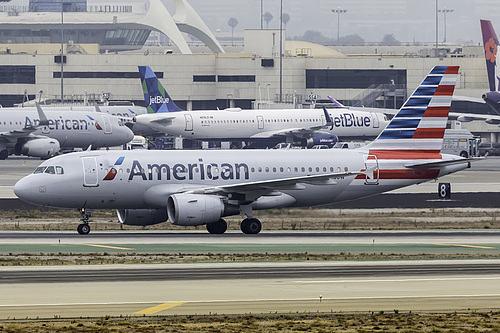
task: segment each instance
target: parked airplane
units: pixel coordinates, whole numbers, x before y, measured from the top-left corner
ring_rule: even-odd
[[[386,116],[380,113],[339,109],[328,110],[333,125],[326,124],[328,117],[322,109],[251,110],[243,110],[239,108],[231,108],[223,110],[193,111],[184,111],[178,107],[165,90],[149,66],[139,66],[142,86],[149,114],[135,116],[135,123],[148,126],[160,132],[189,139],[213,141],[255,141],[264,140],[282,142],[285,137],[289,143],[295,138],[303,139],[314,138],[318,135],[327,134],[348,139],[360,139],[375,138],[388,123]]]
[[[497,74],[497,63],[496,59],[498,50],[499,41],[490,20],[480,20],[486,61],[487,71],[490,91],[482,95],[483,100],[497,113],[500,114],[500,95],[499,86],[500,78]]]
[[[499,42],[495,32],[491,23],[489,20],[480,20],[484,46],[487,72],[490,90],[489,92],[483,94],[481,102],[486,104],[499,115],[478,114],[462,113],[450,113],[450,118],[455,119],[461,122],[469,122],[475,120],[483,120],[489,124],[496,125],[500,124],[500,93],[498,90],[498,82],[500,78],[496,73],[496,59]],[[477,102],[475,98],[465,97],[460,97],[456,99],[466,101]]]
[[[83,223],[78,226],[78,233],[86,234],[90,231],[89,220],[91,209],[116,208],[121,223],[131,225],[151,225],[170,220],[173,224],[185,226],[206,225],[210,233],[225,233],[228,224],[221,217],[242,214],[247,215],[241,224],[241,230],[248,234],[255,234],[261,231],[261,222],[253,216],[253,210],[319,205],[364,197],[427,181],[470,167],[470,159],[440,153],[450,105],[458,71],[458,66],[437,66],[432,70],[390,123],[373,143],[358,149],[346,150],[256,150],[251,153],[243,150],[227,151],[102,151],[74,153],[58,156],[44,162],[31,174],[18,181],[14,188],[15,194],[23,200],[38,205],[80,209]]]
[[[119,118],[104,113],[76,111],[55,111],[51,109],[44,112],[38,104],[36,109],[0,108],[0,159],[4,159],[13,153],[36,157],[47,158],[55,155],[60,149],[85,148],[90,147],[94,148],[114,146],[125,144],[133,138],[133,132],[125,126]]]

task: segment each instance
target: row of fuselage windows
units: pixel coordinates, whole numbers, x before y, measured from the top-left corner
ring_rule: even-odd
[[[50,174],[64,174],[64,169],[61,167],[63,166],[38,166],[33,173],[36,174],[43,174],[41,173]]]
[[[286,123],[293,122],[300,123],[305,122],[303,123],[310,122],[321,122],[321,119],[264,119],[266,120],[262,120],[266,123]],[[257,121],[253,120],[246,120],[242,119],[244,120],[201,120],[201,124],[218,124],[223,123],[221,124],[234,123],[254,123]]]
[[[305,173],[311,173],[315,172],[318,173],[322,172],[325,173],[346,172],[350,171],[348,167],[334,167],[332,166],[328,167],[325,166],[321,167],[250,167],[250,173],[267,173],[271,172],[276,173],[280,172],[281,173],[300,173],[298,172]],[[144,173],[144,174],[148,171],[144,169],[140,170],[136,169],[135,172],[138,173]],[[215,168],[211,171],[215,174],[219,174],[219,168]],[[168,169],[162,166],[161,173],[167,173]],[[119,174],[123,174],[124,170],[121,168],[117,170]],[[196,173],[200,172],[200,168],[195,168],[192,170]],[[125,173],[130,174],[131,169],[127,168]],[[110,171],[108,169],[104,169],[104,174],[106,174]],[[222,172],[230,171],[231,170],[222,168]],[[43,173],[43,171],[37,172],[38,168],[34,173]]]

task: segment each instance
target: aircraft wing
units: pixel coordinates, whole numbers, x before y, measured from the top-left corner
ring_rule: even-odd
[[[457,120],[461,122],[469,122],[475,120],[482,120],[489,124],[500,124],[500,116],[498,115],[479,114],[467,113],[462,113],[450,112],[449,114],[449,118],[452,119]]]
[[[283,130],[275,131],[262,132],[254,135],[249,138],[255,139],[260,138],[265,138],[283,136],[291,135],[302,136],[310,135],[316,132],[316,131],[317,130],[312,127],[310,128],[291,128]],[[323,126],[319,126],[318,130],[319,129],[323,128]]]
[[[7,141],[14,141],[20,138],[26,137],[31,135],[35,131],[42,127],[49,125],[48,119],[39,104],[40,103],[35,103],[36,105],[39,117],[40,122],[36,125],[18,129],[12,130],[5,132],[0,132],[0,138],[1,138]]]
[[[370,174],[371,170],[366,171],[354,172],[341,172],[318,175],[314,175],[268,180],[236,184],[221,186],[192,189],[185,191],[185,193],[200,194],[215,194],[242,201],[254,201],[259,197],[265,195],[279,195],[281,190],[298,190],[305,189],[304,184],[323,185],[333,185],[337,184],[336,179],[343,177],[354,177],[361,174]]]
[[[176,116],[174,115],[169,115],[165,113],[161,113],[163,114],[151,114],[137,115],[135,118],[136,122],[141,123],[145,126],[149,121],[149,123],[153,123],[161,125],[167,125],[172,123],[172,120],[176,118]]]
[[[476,103],[485,104],[486,102],[481,98],[477,98],[465,96],[461,96],[453,95],[452,100],[459,101],[466,101]]]

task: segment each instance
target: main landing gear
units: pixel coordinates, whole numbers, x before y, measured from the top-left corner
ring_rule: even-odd
[[[243,233],[248,234],[257,234],[261,231],[262,225],[261,227],[261,223],[258,219],[254,218],[247,218],[242,221],[240,226]]]
[[[224,234],[227,229],[227,224],[225,220],[224,219],[220,219],[219,221],[212,223],[206,225],[207,231],[211,234]]]
[[[89,233],[91,229],[89,223],[91,215],[91,209],[81,208],[79,211],[82,217],[81,219],[82,223],[78,225],[77,229],[78,233],[84,235],[89,234]]]
[[[248,234],[258,234],[262,229],[261,223],[258,219],[254,218],[245,218],[241,223],[241,229],[243,233]],[[224,219],[220,219],[219,221],[212,223],[206,225],[207,231],[211,234],[222,234],[226,232],[227,228],[227,224]]]

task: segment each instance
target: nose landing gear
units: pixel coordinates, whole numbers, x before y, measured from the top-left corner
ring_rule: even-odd
[[[81,219],[82,223],[78,225],[77,229],[78,233],[84,235],[89,234],[89,233],[91,229],[89,223],[91,215],[91,209],[83,208],[82,207],[79,211],[82,217]]]

